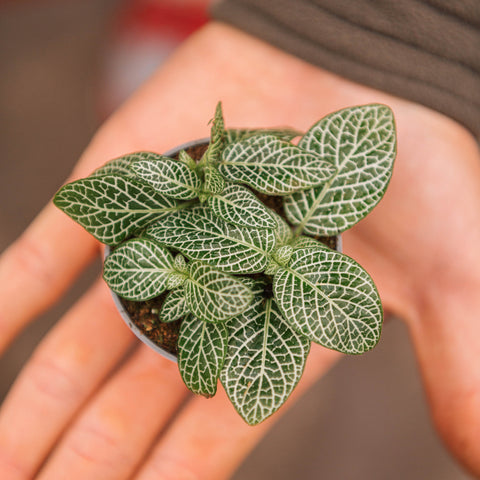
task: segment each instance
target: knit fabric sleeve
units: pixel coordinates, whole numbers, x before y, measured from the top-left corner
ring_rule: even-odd
[[[476,138],[480,140],[480,0],[475,0],[223,0],[212,7],[212,18],[228,23],[304,60],[355,81],[425,105],[451,117],[472,131]]]

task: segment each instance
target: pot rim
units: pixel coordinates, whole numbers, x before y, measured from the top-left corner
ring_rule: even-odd
[[[123,305],[120,298],[114,291],[110,289],[111,294],[115,305],[119,311],[120,315],[126,324],[138,339],[151,348],[163,357],[176,363],[178,362],[177,356],[164,349],[155,343],[143,333],[131,319],[129,314]],[[209,143],[210,138],[206,137],[201,139],[193,140],[182,144],[169,150],[162,155],[171,157],[180,151],[188,148],[207,143]],[[342,235],[337,235],[337,246],[336,250],[341,253],[343,249]],[[104,251],[104,261],[111,252],[111,248],[106,244]]]

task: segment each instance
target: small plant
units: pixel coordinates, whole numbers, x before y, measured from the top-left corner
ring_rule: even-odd
[[[285,401],[301,378],[311,342],[349,354],[360,354],[374,347],[380,337],[383,315],[379,294],[369,275],[353,259],[324,245],[317,238],[338,235],[366,216],[381,199],[390,180],[396,149],[395,125],[390,108],[375,104],[344,109],[319,120],[295,145],[290,141],[302,134],[290,129],[271,130],[225,129],[220,103],[213,118],[211,140],[204,154],[196,162],[185,150],[175,159],[149,152],[134,153],[112,160],[86,178],[64,185],[55,196],[54,203],[100,241],[114,248],[104,263],[104,279],[113,291],[125,299],[141,301],[164,295],[158,322],[182,321],[178,341],[178,365],[182,377],[189,390],[208,397],[215,395],[219,377],[236,410],[248,424],[258,424],[277,410]],[[267,207],[269,196],[278,197],[275,210]]]

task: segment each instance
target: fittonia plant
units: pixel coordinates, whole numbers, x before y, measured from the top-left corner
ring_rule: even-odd
[[[258,424],[277,410],[285,401],[301,378],[311,342],[349,354],[360,354],[374,347],[380,336],[383,314],[377,289],[366,271],[349,257],[325,246],[316,239],[321,236],[336,236],[363,219],[381,199],[390,180],[396,149],[395,125],[390,108],[375,104],[344,109],[319,120],[295,145],[290,142],[301,134],[293,130],[225,130],[220,103],[216,110],[209,147],[197,162],[182,150],[177,160],[150,152],[133,153],[111,161],[86,178],[64,185],[55,196],[54,203],[103,243],[114,247],[104,264],[104,279],[113,291],[125,299],[141,301],[167,294],[159,314],[159,323],[182,319],[178,342],[178,366],[185,384],[194,392],[208,397],[215,394],[219,377],[236,410],[250,424]],[[260,199],[266,195],[282,197],[284,216],[266,207]]]

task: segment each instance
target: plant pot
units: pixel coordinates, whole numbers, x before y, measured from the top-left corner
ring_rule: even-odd
[[[114,302],[122,318],[133,333],[145,344],[164,357],[175,362],[177,358],[173,348],[160,345],[158,341],[154,341],[153,338],[160,337],[164,339],[162,344],[167,345],[178,335],[181,320],[170,323],[162,323],[156,320],[155,309],[161,305],[162,300],[162,296],[152,301],[140,302],[134,302],[125,300],[119,297],[115,292],[111,291]],[[181,150],[186,150],[196,160],[195,153],[200,154],[205,150],[209,142],[210,138],[205,138],[188,142],[166,152],[164,155],[175,158]],[[144,311],[147,317],[145,322],[134,321],[131,312],[133,306]],[[333,237],[334,241],[332,243],[332,237],[326,238],[331,242],[330,247],[335,242],[335,249],[340,252],[342,251],[342,240],[340,235]],[[269,202],[272,209],[279,205],[272,200],[279,197],[270,197],[262,196],[262,200],[273,199]],[[105,258],[111,253],[111,248],[106,246],[104,256]],[[141,328],[138,323],[142,323]],[[326,239],[319,239],[323,241]]]

